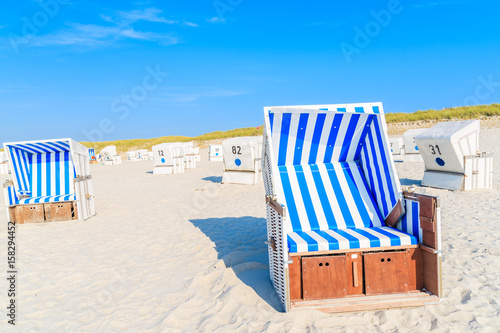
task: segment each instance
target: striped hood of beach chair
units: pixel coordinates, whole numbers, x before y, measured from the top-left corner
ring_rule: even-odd
[[[65,201],[69,201],[76,200],[75,190],[73,182],[76,175],[76,171],[71,150],[71,144],[70,140],[48,140],[48,141],[21,143],[11,143],[5,144],[5,148],[9,155],[11,160],[12,172],[14,180],[14,191],[10,189],[9,196],[11,203],[14,201],[19,204]]]
[[[381,227],[385,225],[384,221],[402,198],[402,193],[392,157],[381,103],[369,103],[320,106],[280,107],[266,108],[266,137],[269,160],[264,162],[264,170],[268,166],[267,172],[273,179],[265,181],[267,195],[276,195],[279,202],[286,203],[288,216],[285,222],[285,232],[297,232],[313,230],[328,230]]]
[[[88,150],[89,156],[89,160],[94,161],[92,160],[96,160],[95,148],[89,148]]]

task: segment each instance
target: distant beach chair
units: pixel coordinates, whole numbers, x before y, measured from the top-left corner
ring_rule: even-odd
[[[15,222],[20,224],[24,223],[75,220],[85,220],[95,215],[95,208],[92,183],[89,167],[89,152],[86,147],[71,139],[59,139],[55,140],[48,140],[5,143],[4,147],[9,156],[9,162],[14,180],[4,184],[6,203],[9,221]]]
[[[412,129],[408,130],[403,134],[404,142],[404,162],[423,162],[423,159],[421,155],[418,147],[415,141],[415,136],[425,131],[426,127],[421,129]]]
[[[223,150],[223,174],[222,183],[235,184],[248,184],[246,185],[256,184],[262,181],[262,137],[237,137],[225,140],[222,144]]]
[[[181,145],[182,150],[185,161],[185,168],[189,169],[190,168],[195,168],[196,166],[196,162],[199,158],[199,152],[197,155],[194,151],[193,144],[193,142],[182,142]]]
[[[263,170],[266,194],[268,245],[271,280],[285,311],[301,307],[313,307],[325,312],[339,312],[415,306],[438,301],[441,296],[441,247],[439,202],[437,198],[402,191],[390,150],[386,124],[381,103],[277,107],[265,107],[264,150]]]
[[[223,161],[223,152],[222,145],[209,145],[209,161]]]
[[[122,163],[121,158],[121,156],[117,154],[116,147],[114,146],[107,146],[101,150],[100,154],[103,161],[104,165],[119,165]]]
[[[396,161],[404,161],[404,138],[402,137],[389,137],[389,141],[392,155],[393,155],[393,159]]]
[[[88,149],[89,157],[90,164],[98,164],[99,162],[95,152],[95,148],[90,148]]]
[[[147,154],[147,150],[145,149],[138,149],[140,150],[136,150],[136,155],[137,159],[141,160],[145,160],[148,159]]]
[[[130,161],[136,161],[138,160],[136,156],[136,151],[130,151],[126,153],[127,160]]]
[[[196,147],[192,148],[192,153],[193,153],[195,157],[195,161],[197,162],[201,161],[200,149],[199,147]]]
[[[7,152],[0,152],[0,174],[9,174],[10,170],[8,162],[8,157]]]
[[[416,136],[415,140],[425,163],[426,168],[422,182],[422,185],[451,190],[469,190],[483,188],[492,188],[493,157],[484,153],[479,153],[479,144],[480,120],[461,121],[441,122],[426,130]]]
[[[153,153],[154,169],[153,174],[175,174],[184,172],[185,166],[182,144],[179,142],[174,143],[165,143],[153,146],[152,149]]]

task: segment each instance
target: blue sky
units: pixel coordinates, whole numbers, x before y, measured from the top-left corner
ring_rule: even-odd
[[[262,106],[382,101],[386,112],[409,112],[434,108],[500,102],[500,27],[497,22],[500,2],[488,0],[396,1],[301,1],[273,2],[256,0],[160,1],[125,1],[27,0],[4,3],[0,16],[0,142],[63,137],[95,141],[181,135],[193,136],[213,131],[261,125],[263,120]]]

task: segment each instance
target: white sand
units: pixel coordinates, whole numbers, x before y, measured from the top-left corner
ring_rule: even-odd
[[[441,196],[444,253],[443,268],[444,297],[440,304],[417,308],[329,315],[313,310],[297,310],[283,314],[268,275],[264,194],[263,185],[221,185],[222,162],[207,162],[206,149],[202,151],[203,160],[198,168],[179,175],[152,176],[152,162],[126,162],[120,166],[92,166],[98,216],[87,221],[21,225],[17,227],[18,259],[18,314],[16,330],[20,332],[112,332],[116,331],[181,332],[285,331],[290,332],[342,331],[409,332],[432,330],[438,332],[498,332],[500,328],[500,189],[500,128],[482,130],[480,148],[496,155],[494,171],[494,189],[464,193],[417,187],[417,192]],[[419,184],[423,174],[423,163],[396,163],[403,184]],[[0,331],[11,329],[5,316],[7,281],[2,277],[0,284]],[[1,267],[6,272],[6,226],[0,229]],[[5,222],[2,192],[1,196],[0,217]]]

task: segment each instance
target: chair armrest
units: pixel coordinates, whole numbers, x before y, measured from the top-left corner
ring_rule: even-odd
[[[270,196],[266,196],[266,204],[273,209],[281,216],[283,217],[284,215],[284,205],[280,204],[280,203]]]
[[[419,206],[419,225],[422,232],[422,239],[420,243],[430,248],[437,250],[441,250],[440,245],[440,206],[439,197],[407,192],[403,192],[405,200],[408,200],[418,202]]]

